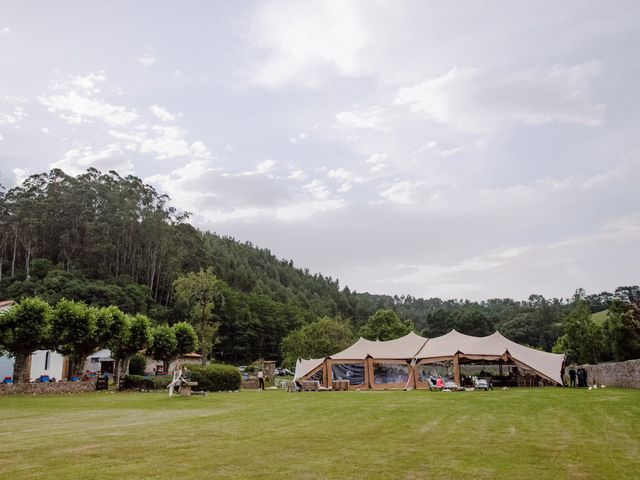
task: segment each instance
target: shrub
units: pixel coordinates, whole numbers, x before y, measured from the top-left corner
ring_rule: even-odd
[[[124,380],[124,389],[131,389],[154,390],[166,389],[172,378],[168,376],[161,376],[151,377],[139,375],[127,375]]]
[[[192,381],[198,382],[197,390],[205,391],[234,391],[239,389],[241,384],[241,375],[237,368],[231,365],[216,364],[210,365],[187,365],[190,375]]]
[[[137,354],[131,358],[129,366],[129,375],[142,376],[145,374],[146,360],[144,356],[140,354]]]

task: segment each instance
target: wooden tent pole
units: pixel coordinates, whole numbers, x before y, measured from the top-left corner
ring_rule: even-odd
[[[454,381],[456,385],[460,386],[460,370],[459,359],[459,355],[460,354],[456,353],[453,358],[454,379]]]
[[[369,356],[365,358],[365,385],[367,385],[368,389],[373,389],[374,387],[373,365],[372,358]]]

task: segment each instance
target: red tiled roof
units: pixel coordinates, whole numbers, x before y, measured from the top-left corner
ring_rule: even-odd
[[[16,302],[12,300],[8,300],[4,301],[0,301],[0,308],[6,307],[11,305],[16,304]]]

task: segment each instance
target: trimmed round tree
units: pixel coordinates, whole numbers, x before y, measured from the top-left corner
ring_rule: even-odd
[[[18,383],[24,382],[24,370],[27,357],[36,350],[48,348],[50,344],[51,308],[46,302],[36,297],[28,297],[23,299],[16,305],[0,314],[0,350],[4,350],[15,357],[13,376],[13,382]]]
[[[163,364],[163,371],[167,372],[169,363],[177,354],[177,343],[175,331],[170,327],[167,324],[156,326],[152,331],[152,339],[149,347],[146,352],[157,360],[161,360]]]
[[[96,350],[100,343],[100,337],[97,326],[96,316],[97,310],[89,307],[85,303],[62,299],[54,306],[52,318],[52,336],[55,342],[55,349],[62,354],[68,355],[70,360],[69,377],[79,373],[85,358]]]
[[[194,352],[198,349],[198,339],[197,334],[193,326],[185,322],[179,322],[171,326],[175,333],[177,343],[176,352],[178,356]]]

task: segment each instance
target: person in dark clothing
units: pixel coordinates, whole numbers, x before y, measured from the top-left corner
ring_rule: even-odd
[[[576,371],[574,367],[572,365],[569,370],[570,383],[570,387],[576,387]]]
[[[259,386],[259,390],[264,390],[265,388],[264,378],[264,374],[262,370],[260,370],[258,374]]]
[[[577,373],[578,387],[586,387],[587,385],[587,374],[585,369],[581,367],[577,369]]]

